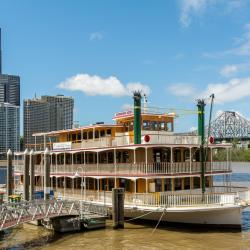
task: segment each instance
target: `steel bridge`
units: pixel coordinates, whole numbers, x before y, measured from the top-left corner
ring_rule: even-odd
[[[237,112],[231,111],[226,111],[222,113],[211,122],[211,134],[216,140],[221,141],[223,140],[232,141],[233,139],[237,139],[241,141],[246,140],[250,140],[250,121],[249,121]]]
[[[0,215],[0,231],[20,225],[20,224],[32,221],[58,217],[65,216],[73,215],[81,217],[87,217],[91,215],[103,216],[107,216],[108,211],[106,207],[93,204],[87,202],[70,200],[58,200],[54,199],[46,201],[42,200],[24,201],[17,203],[3,203],[0,207],[1,214]]]

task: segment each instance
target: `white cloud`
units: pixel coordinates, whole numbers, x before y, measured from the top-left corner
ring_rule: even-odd
[[[195,91],[194,87],[190,84],[182,83],[174,83],[176,84],[172,84],[169,88],[168,86],[168,90],[174,95],[179,96],[184,96],[182,97],[189,96],[193,96],[195,92]]]
[[[92,96],[99,95],[122,96],[130,95],[135,90],[139,90],[147,95],[150,93],[150,89],[148,86],[141,83],[129,83],[125,85],[117,78],[115,76],[111,76],[107,78],[102,78],[99,76],[91,76],[87,74],[78,74],[71,77],[60,83],[59,83],[58,87],[62,89],[73,91],[80,91],[88,95]]]
[[[91,41],[98,40],[102,40],[104,36],[102,32],[94,32],[90,34],[89,39]]]
[[[219,14],[228,14],[234,11],[244,7],[250,1],[246,0],[179,0],[180,4],[181,13],[180,14],[180,23],[181,23],[183,27],[187,27],[191,24],[191,20],[193,16],[199,16],[205,12],[210,7],[216,7],[213,10],[217,9]]]
[[[238,40],[239,42],[239,46],[227,51],[226,52],[226,53],[231,54],[237,55],[246,56],[250,55],[250,23],[246,24],[245,23],[244,30],[245,30],[243,34]]]
[[[229,77],[233,75],[238,72],[239,68],[238,65],[228,65],[224,66],[221,70],[220,73],[222,76]]]
[[[123,104],[122,106],[122,110],[127,111],[133,110],[133,105],[129,104],[125,103],[127,104]]]
[[[132,92],[140,90],[138,91],[140,91],[144,94],[148,95],[150,94],[150,90],[149,86],[143,84],[138,82],[131,82],[133,83],[128,83],[126,86],[126,90],[129,94],[129,96]]]
[[[223,83],[209,84],[206,89],[201,95],[204,96],[208,96],[212,93],[216,94],[215,95],[215,99],[217,103],[223,103],[236,101],[248,96],[250,96],[250,91],[249,93],[250,85],[250,78],[246,78],[240,79],[235,78],[230,80],[226,83]]]
[[[206,8],[208,0],[182,0],[180,1],[181,5],[181,10],[180,21],[183,27],[187,27],[189,26],[191,22],[191,18],[190,15],[194,14],[198,14],[204,10]]]
[[[230,77],[240,72],[247,71],[245,70],[250,70],[250,63],[243,63],[241,64],[237,64],[227,65],[222,68],[220,72],[221,75],[225,77]]]
[[[201,98],[208,98],[213,92],[215,95],[215,102],[222,104],[225,103],[231,102],[238,101],[246,97],[250,97],[250,78],[234,78],[236,79],[232,79],[225,83],[216,83],[208,84],[205,89],[204,91],[200,90],[200,91],[192,89],[192,86],[189,84],[182,85],[183,89],[186,91],[182,91],[182,88],[177,89],[175,85],[171,86],[169,89],[173,89],[176,91],[171,91],[171,93],[177,96],[185,97],[190,98],[190,97],[194,99]]]
[[[228,55],[245,56],[249,56],[250,54],[250,23],[246,23],[244,27],[244,31],[242,35],[240,37],[234,38],[234,42],[235,44],[235,40],[237,46],[231,49],[225,50],[226,51],[212,52],[205,52],[201,55],[204,57],[211,58],[220,58]]]

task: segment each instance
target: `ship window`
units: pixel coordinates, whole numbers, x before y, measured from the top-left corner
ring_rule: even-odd
[[[99,131],[97,129],[95,132],[95,138],[99,138]]]
[[[89,154],[89,163],[92,164],[93,164],[94,160],[93,154]]]
[[[72,134],[72,141],[75,141],[76,139],[76,134]]]
[[[150,130],[150,121],[145,120],[144,122],[143,120],[143,129],[146,130]]]
[[[172,131],[172,124],[173,123],[169,122],[167,124],[167,129],[165,130],[169,131]]]
[[[133,122],[130,122],[129,127],[129,131],[132,131],[134,129]]]
[[[175,181],[175,190],[181,190],[181,182],[182,182],[181,178],[176,178]]]
[[[101,130],[100,133],[100,137],[105,137],[105,130]]]
[[[108,163],[113,163],[114,161],[114,156],[112,152],[109,152],[108,155]]]
[[[77,139],[78,141],[81,140],[81,133],[78,133],[77,135]]]
[[[124,151],[123,154],[123,162],[126,163],[127,162],[129,158],[129,154],[128,151]]]
[[[187,190],[185,189],[190,189],[190,178],[188,177],[186,178],[184,178],[184,189]]]
[[[88,139],[93,139],[93,131],[89,131],[88,134]]]
[[[111,135],[111,129],[107,129],[107,135]]]
[[[200,188],[200,178],[198,177],[194,177],[193,182],[193,184],[194,188]]]
[[[161,122],[160,124],[160,128],[161,130],[165,130],[165,122]]]
[[[152,130],[158,130],[158,122],[154,121],[152,121],[151,126]]]
[[[84,132],[83,135],[83,139],[86,140],[87,140],[87,132]]]

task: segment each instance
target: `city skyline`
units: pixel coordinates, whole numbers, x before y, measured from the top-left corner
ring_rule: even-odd
[[[20,149],[20,89],[20,77],[16,75],[3,74],[2,69],[1,44],[1,27],[0,30],[0,159],[3,159],[8,149],[10,149],[13,151],[19,151]]]
[[[221,110],[233,110],[243,113],[245,117],[250,117],[250,112],[247,108],[248,104],[250,82],[249,78],[250,64],[248,57],[250,53],[249,44],[250,21],[248,15],[250,7],[250,2],[245,0],[233,1],[200,1],[157,1],[146,1],[142,3],[129,1],[118,3],[114,1],[108,1],[104,3],[97,1],[75,1],[73,5],[68,1],[55,2],[9,1],[1,0],[2,14],[0,18],[0,24],[3,33],[2,40],[3,71],[21,75],[22,79],[21,100],[31,98],[35,95],[52,95],[63,94],[67,96],[73,96],[75,100],[75,119],[82,125],[93,123],[97,121],[111,122],[113,114],[132,104],[131,90],[141,89],[149,95],[149,105],[196,110],[196,98],[207,97],[213,92],[215,96],[216,105],[214,115]],[[197,117],[184,115],[177,119],[175,128],[179,131],[185,131],[197,126]],[[12,19],[8,14],[10,9],[16,18]]]
[[[72,129],[73,125],[73,113],[74,101],[72,97],[68,97],[60,95],[56,96],[41,96],[41,98],[25,99],[23,107],[24,123],[24,144],[25,148],[33,148],[36,143],[41,143],[45,139],[40,137],[36,138],[32,136],[34,133],[55,131],[60,130],[68,129]]]

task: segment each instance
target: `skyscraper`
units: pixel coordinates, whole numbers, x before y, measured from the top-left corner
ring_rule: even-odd
[[[19,150],[20,122],[20,77],[18,76],[6,74],[2,74],[2,61],[1,38],[1,28],[0,30],[0,131],[0,157],[6,154],[6,152],[9,148],[14,151]]]
[[[18,76],[4,74],[0,74],[0,103],[9,103],[16,106],[20,106],[20,77]]]
[[[0,29],[0,74],[2,74],[2,52],[1,47],[2,49],[1,42],[1,27]]]
[[[24,140],[25,148],[34,148],[34,144],[41,144],[44,138],[36,138],[36,142],[32,134],[40,132],[46,132],[72,128],[73,124],[73,113],[74,101],[72,97],[66,97],[62,95],[56,96],[42,96],[41,98],[37,98],[24,100]]]
[[[17,106],[7,103],[0,103],[0,158],[4,157],[9,148],[13,151],[19,151],[19,150],[20,124],[20,116],[19,112],[20,112],[19,106]]]

